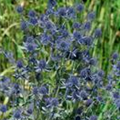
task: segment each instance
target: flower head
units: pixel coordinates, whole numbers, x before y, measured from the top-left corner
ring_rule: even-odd
[[[94,37],[96,38],[100,37],[102,34],[102,32],[100,28],[98,28],[95,30]]]
[[[93,20],[95,17],[95,12],[90,12],[87,17],[89,21],[90,20]]]
[[[64,51],[68,51],[70,47],[70,43],[66,41],[59,41],[57,44],[57,48],[60,50]]]
[[[0,105],[0,110],[3,114],[4,113],[7,111],[7,106],[5,105]]]
[[[41,86],[39,89],[39,93],[43,95],[46,95],[48,92],[47,88],[45,86]]]
[[[113,53],[112,58],[114,60],[116,60],[118,57],[118,53],[114,52],[116,53]]]
[[[58,106],[59,102],[57,98],[52,98],[51,101],[51,105],[54,106]]]
[[[86,91],[82,90],[80,93],[80,95],[83,100],[87,99],[88,95],[87,95]]]
[[[19,119],[21,118],[21,111],[22,110],[19,109],[15,110],[13,114],[14,118]]]
[[[97,120],[97,116],[96,115],[92,115],[89,120]]]
[[[16,10],[18,13],[22,13],[23,11],[23,7],[21,6],[17,6]]]
[[[38,65],[36,67],[36,71],[38,72],[43,70],[43,68],[44,70],[46,66],[46,62],[43,58],[43,60],[38,61]]]
[[[88,99],[86,102],[86,106],[90,106],[92,104],[93,100],[92,99]]]
[[[38,94],[38,87],[33,87],[33,93],[34,95]]]
[[[33,17],[33,19],[36,15],[36,12],[34,10],[30,10],[28,14],[29,17]]]
[[[28,23],[27,22],[23,20],[22,22],[21,20],[21,28],[22,30],[26,30],[28,26]]]
[[[30,116],[33,112],[34,107],[33,104],[30,104],[27,110],[27,112]]]
[[[80,5],[77,5],[76,9],[78,10],[76,11],[82,12],[84,9],[84,5],[83,4],[79,4]]]
[[[23,62],[20,60],[17,61],[17,66],[18,68],[22,68],[23,66]]]
[[[26,43],[28,42],[24,43],[24,45],[26,49],[28,52],[32,52],[36,50],[37,46],[37,44],[33,43]]]
[[[60,8],[58,9],[58,13],[61,17],[65,17],[66,16],[66,12],[67,12],[65,7]]]
[[[54,7],[56,4],[56,0],[49,0],[48,5],[50,7]]]

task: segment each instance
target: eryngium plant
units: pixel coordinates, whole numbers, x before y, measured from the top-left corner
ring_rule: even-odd
[[[111,59],[112,69],[109,75],[105,75],[104,71],[98,68],[97,64],[97,60],[91,56],[92,49],[95,45],[94,42],[97,38],[101,36],[101,31],[98,27],[94,32],[90,33],[92,25],[92,21],[94,21],[95,16],[95,12],[89,12],[85,17],[83,13],[84,5],[82,4],[72,6],[68,6],[57,8],[57,4],[55,0],[49,0],[48,7],[45,13],[40,15],[37,11],[31,10],[26,14],[21,6],[17,7],[17,11],[21,16],[21,28],[24,35],[22,47],[24,52],[24,57],[16,61],[11,53],[2,50],[2,52],[12,65],[15,66],[14,73],[9,76],[5,76],[1,75],[0,88],[0,93],[2,101],[4,101],[0,106],[0,119],[9,120],[74,120],[118,120],[119,118],[120,100],[119,87],[120,65],[120,61],[117,61],[118,57],[118,53],[114,53]],[[84,19],[81,22],[78,17],[79,16]]]

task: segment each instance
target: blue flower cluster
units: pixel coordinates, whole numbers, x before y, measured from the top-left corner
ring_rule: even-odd
[[[91,56],[91,51],[94,46],[94,41],[102,35],[100,28],[96,28],[94,32],[90,34],[91,27],[93,22],[95,18],[95,13],[91,12],[86,16],[84,21],[80,23],[77,16],[85,9],[83,3],[73,7],[71,6],[61,7],[57,9],[57,4],[55,0],[49,0],[48,4],[48,8],[44,14],[40,15],[37,11],[31,10],[26,15],[21,6],[17,7],[17,11],[21,16],[22,20],[21,23],[21,29],[24,35],[23,49],[25,57],[20,59],[16,61],[9,53],[3,52],[6,58],[15,66],[15,70],[13,74],[9,76],[0,76],[0,94],[2,99],[9,98],[7,103],[5,105],[4,103],[0,105],[0,109],[1,119],[5,117],[9,120],[27,120],[90,120],[99,120],[100,110],[101,112],[101,106],[105,106],[109,102],[113,102],[116,108],[118,113],[120,109],[119,76],[120,78],[120,61],[117,61],[118,57],[117,53],[113,53],[111,61],[113,69],[112,69],[110,74],[106,75],[103,70],[99,69],[97,66],[97,59]],[[106,120],[109,115],[105,115],[102,120],[104,119]]]

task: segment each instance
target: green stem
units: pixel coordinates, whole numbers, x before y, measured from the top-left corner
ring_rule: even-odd
[[[103,120],[103,115],[108,108],[108,107],[110,103],[110,101],[107,101],[101,113],[99,114],[98,119],[99,120]]]

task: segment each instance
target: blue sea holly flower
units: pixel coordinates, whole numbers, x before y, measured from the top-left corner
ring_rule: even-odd
[[[52,22],[48,21],[45,23],[46,28],[49,30],[53,28],[53,26]]]
[[[94,33],[94,37],[97,38],[99,38],[102,34],[102,32],[100,28],[97,28]]]
[[[117,70],[120,70],[120,61],[118,61],[116,65]]]
[[[67,13],[67,17],[71,19],[72,17],[72,19],[75,18],[75,11],[73,7],[69,7],[66,9]]]
[[[15,62],[15,60],[12,52],[9,52],[5,51],[4,54],[6,58],[7,58],[10,63],[14,64]]]
[[[16,10],[18,13],[22,13],[23,11],[23,6],[19,5],[21,6],[17,6]]]
[[[120,97],[120,96],[119,92],[113,92],[113,96],[115,99],[119,99]]]
[[[51,106],[51,99],[53,98],[45,98],[45,104],[47,108],[50,108]]]
[[[67,41],[61,41],[57,43],[57,48],[60,50],[64,51],[68,51],[70,47],[70,43]]]
[[[23,66],[23,62],[20,60],[17,61],[17,66],[18,68],[22,68]]]
[[[120,61],[116,61],[118,62],[114,65],[113,66],[113,71],[115,76],[120,76]]]
[[[99,118],[95,115],[92,115],[89,120],[97,120]]]
[[[28,26],[28,23],[27,22],[23,20],[22,22],[21,20],[21,28],[22,30],[26,30]]]
[[[33,43],[26,43],[28,42],[24,43],[24,45],[26,49],[28,52],[32,52],[36,50],[37,46],[37,44]]]
[[[104,72],[103,70],[99,70],[98,72],[98,76],[101,77],[103,77],[105,73]]]
[[[64,7],[58,9],[58,13],[61,17],[65,17],[67,12],[67,9]]]
[[[98,102],[102,102],[104,100],[103,97],[99,96],[96,97],[96,98]]]
[[[59,102],[57,98],[52,98],[51,101],[51,105],[54,106],[58,106]]]
[[[17,119],[20,119],[21,117],[22,111],[19,109],[15,110],[13,113],[13,117]]]
[[[65,29],[61,31],[61,33],[63,38],[68,37],[69,34],[67,30],[66,31]]]
[[[80,12],[82,12],[84,9],[84,5],[83,4],[79,4],[78,6],[77,4],[76,10]]]
[[[84,25],[84,29],[88,31],[89,30],[91,29],[91,22],[86,22]]]
[[[88,99],[85,104],[86,104],[87,107],[91,105],[93,102],[93,100],[92,99]]]
[[[33,113],[33,109],[32,108],[28,108],[27,111],[27,113],[31,115]]]
[[[48,89],[44,86],[41,86],[39,89],[39,93],[43,95],[46,95],[48,93]]]
[[[26,38],[26,42],[29,43],[33,43],[34,41],[34,37],[33,36],[29,36]]]
[[[39,62],[39,66],[42,70],[43,69],[46,67],[46,61],[44,60],[40,60]]]
[[[53,9],[49,6],[48,7],[47,11],[46,9],[46,15],[48,16],[56,14],[55,13]]]
[[[78,91],[73,91],[72,94],[72,100],[75,101],[79,101],[81,99],[80,92]]]
[[[36,12],[34,10],[30,10],[28,14],[28,16],[33,18],[36,17]]]
[[[10,78],[3,76],[2,79],[2,83],[6,83],[4,84],[10,83]]]
[[[112,58],[114,60],[116,60],[118,57],[118,53],[114,52],[116,53],[113,53]]]
[[[13,86],[15,89],[19,89],[20,88],[19,84],[15,83],[14,82]]]
[[[33,104],[30,104],[27,110],[27,112],[30,116],[33,112],[34,107]]]
[[[90,69],[89,68],[85,68],[80,71],[80,76],[85,79],[90,76]]]
[[[95,17],[95,12],[90,12],[87,16],[88,20],[93,20]]]
[[[46,107],[49,108],[53,107],[57,107],[59,104],[58,98],[45,98]]]
[[[37,81],[39,81],[41,78],[41,73],[36,73],[36,75],[35,76]]]
[[[73,28],[75,29],[79,29],[81,26],[81,24],[77,22],[73,23]]]
[[[52,37],[50,35],[44,34],[42,36],[41,34],[40,40],[43,45],[47,45],[52,41]]]
[[[45,70],[46,65],[46,61],[44,60],[40,60],[39,62],[38,60],[38,65],[35,67],[37,72],[42,71],[44,68]]]
[[[45,14],[41,14],[41,16],[39,18],[40,21],[44,23],[45,22],[49,20],[49,17],[46,15]]]
[[[80,95],[83,100],[87,99],[88,95],[87,95],[86,91],[82,90],[80,93]]]
[[[5,105],[0,105],[0,110],[3,114],[4,113],[7,111],[7,106]]]
[[[97,61],[95,58],[91,58],[89,62],[90,65],[96,65]]]
[[[38,19],[36,18],[30,18],[29,22],[33,25],[37,25],[38,21]]]
[[[56,0],[49,0],[48,5],[48,9],[50,6],[50,8],[55,6],[57,4]]]
[[[77,40],[78,40],[82,37],[81,36],[80,32],[76,31],[73,32],[73,37]]]
[[[20,85],[16,83],[14,83],[12,87],[12,93],[16,95],[20,94],[21,90]]]
[[[120,99],[115,99],[115,103],[117,108],[120,110]]]
[[[113,85],[109,84],[106,86],[106,90],[111,91],[112,90],[112,86]]]
[[[87,36],[88,37],[82,37],[82,43],[88,46],[90,46],[91,45],[93,41],[92,38]]]
[[[70,77],[68,82],[70,82],[68,83],[72,85],[70,86],[76,85],[74,86],[78,86],[79,85],[78,78],[76,76],[72,76]]]
[[[76,114],[81,115],[83,111],[83,107],[82,106],[78,108],[77,107]]]
[[[37,95],[38,93],[38,87],[33,87],[33,90],[32,91],[34,95]]]

